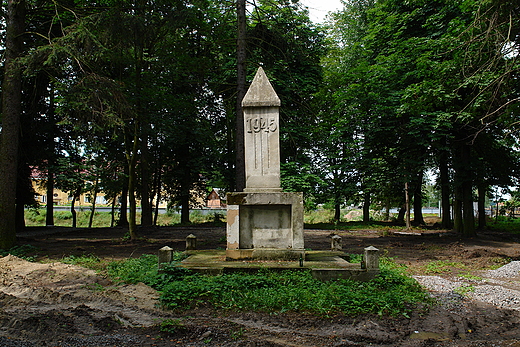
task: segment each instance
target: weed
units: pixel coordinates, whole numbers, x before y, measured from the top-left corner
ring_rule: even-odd
[[[235,341],[242,338],[246,330],[244,328],[240,327],[239,329],[235,330],[231,330],[230,333],[230,337]]]
[[[467,273],[465,274],[460,274],[459,277],[461,277],[471,281],[476,281],[478,282],[483,280],[483,278],[479,276],[474,275]]]
[[[430,262],[426,265],[425,272],[427,274],[440,274],[453,272],[452,271],[453,268],[463,268],[467,267],[462,263],[458,262],[450,262],[442,260],[437,260],[439,261],[434,261]]]
[[[463,285],[459,287],[458,286],[455,290],[454,288],[454,292],[462,296],[466,296],[468,293],[476,291],[474,285]]]
[[[160,323],[160,331],[168,333],[173,334],[181,330],[185,329],[185,327],[181,319],[167,319]]]
[[[84,267],[95,270],[100,270],[104,269],[105,265],[103,264],[101,259],[98,256],[91,254],[87,255],[83,255],[79,256],[71,255],[64,257],[60,260],[63,263],[81,266]]]
[[[35,256],[28,256],[29,253],[34,253],[37,249],[37,247],[27,244],[26,245],[16,246],[13,247],[8,250],[4,250],[0,249],[0,257],[6,256],[10,254],[28,261],[33,261],[35,260]]]
[[[83,286],[87,289],[96,292],[101,292],[105,290],[105,288],[101,285],[98,283],[93,283]]]

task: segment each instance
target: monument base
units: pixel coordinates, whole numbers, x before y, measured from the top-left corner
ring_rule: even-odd
[[[278,260],[297,261],[301,259],[305,261],[305,250],[270,249],[240,249],[236,250],[230,249],[226,249],[226,260],[244,260],[248,259],[267,260]]]
[[[297,259],[304,256],[303,221],[303,193],[275,192],[243,192],[241,193],[227,193],[227,244],[226,257],[233,260],[246,259]]]

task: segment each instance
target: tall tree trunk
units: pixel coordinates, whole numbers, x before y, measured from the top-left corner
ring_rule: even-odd
[[[370,203],[371,205],[370,193],[366,188],[363,195],[363,222],[367,223],[370,222]]]
[[[129,205],[130,210],[129,221],[128,227],[131,240],[138,239],[136,217],[137,219],[137,205],[135,192],[136,188],[136,182],[137,176],[136,171],[136,167],[138,151],[138,139],[137,134],[138,128],[137,121],[134,125],[134,135],[130,137],[129,133],[126,137],[129,142],[126,147],[127,148],[126,153],[128,165],[128,183]]]
[[[77,214],[75,208],[75,203],[77,198],[78,200],[81,195],[81,190],[78,190],[74,192],[72,197],[71,208],[70,210],[72,215],[72,227],[75,228],[77,227]]]
[[[190,190],[191,186],[190,173],[189,168],[186,162],[179,163],[182,167],[181,172],[182,170],[182,177],[180,183],[180,197],[179,197],[181,208],[181,224],[190,224]],[[186,153],[190,150],[187,148],[182,152]]]
[[[25,220],[24,215],[25,211],[25,207],[23,203],[17,203],[16,206],[16,231],[23,231],[25,228]]]
[[[46,191],[46,226],[49,227],[53,227],[54,225],[54,218],[53,214],[54,208],[54,201],[53,203],[54,195],[54,175],[53,171],[49,167],[48,172]]]
[[[406,228],[408,231],[411,227],[410,216],[410,208],[409,189],[409,183],[407,182],[405,182],[405,201],[406,219]]]
[[[111,206],[111,222],[110,227],[113,228],[115,223],[115,209],[117,196],[115,196],[112,201]]]
[[[425,223],[422,212],[422,205],[423,201],[422,190],[422,183],[424,174],[422,170],[418,175],[416,185],[415,183],[414,196],[413,204],[414,206],[414,224],[417,225],[424,225]]]
[[[404,196],[401,202],[400,207],[398,211],[398,214],[396,219],[397,223],[403,224],[405,223],[406,207],[405,197]]]
[[[152,226],[152,206],[150,203],[150,176],[149,159],[148,136],[143,135],[143,139],[141,142],[141,160],[140,164],[141,172],[141,226]],[[143,129],[143,132],[146,132],[146,129]]]
[[[161,168],[158,164],[157,167],[155,175],[155,193],[156,199],[154,215],[153,224],[155,226],[157,225],[159,209],[159,207],[162,197],[162,190],[161,192],[162,181]]]
[[[441,209],[442,213],[441,218],[441,224],[442,228],[446,229],[450,229],[452,226],[450,207],[450,193],[448,159],[448,153],[444,150],[439,157],[439,175],[441,191]]]
[[[478,191],[478,230],[482,230],[486,229],[486,222],[485,205],[485,201],[487,190],[487,186],[484,182],[480,182],[477,187]]]
[[[453,207],[454,221],[453,226],[453,230],[457,233],[462,234],[463,230],[463,226],[462,203],[462,189],[458,184],[457,180],[455,180],[455,193]]]
[[[129,225],[127,213],[128,207],[128,179],[127,179],[123,181],[123,183],[120,200],[121,200],[120,205],[120,210],[118,222],[117,221],[117,226],[124,227],[125,229]],[[128,165],[124,166],[125,175],[129,176],[128,175]]]
[[[246,88],[246,0],[237,0],[237,92],[236,115],[236,134],[235,138],[236,166],[236,191],[242,191],[245,187],[245,159],[244,136],[244,117],[242,107],[242,101],[247,91]]]
[[[335,203],[334,206],[334,221],[339,222],[341,218],[341,204],[339,203]]]
[[[91,203],[91,212],[89,217],[89,221],[88,228],[92,228],[94,213],[95,215],[96,203],[98,188],[99,178],[100,177],[96,176],[93,191],[93,199]]]
[[[464,144],[461,149],[461,170],[463,170],[462,179],[462,197],[463,219],[463,230],[462,235],[465,237],[472,237],[476,236],[475,225],[475,220],[473,202],[473,183],[471,175],[471,163],[470,159],[471,151],[471,146]]]
[[[19,149],[22,90],[22,70],[18,59],[23,53],[23,34],[25,30],[25,0],[7,0],[5,39],[4,64],[4,77],[2,85],[2,130],[0,144],[0,249],[9,249],[16,243],[16,190],[17,182]]]
[[[48,112],[49,126],[50,130],[47,136],[47,140],[49,148],[49,153],[47,174],[48,174],[47,180],[46,193],[46,227],[54,227],[54,214],[53,216],[54,209],[54,172],[55,142],[55,116],[54,90],[53,83],[51,86],[49,96],[49,107]]]

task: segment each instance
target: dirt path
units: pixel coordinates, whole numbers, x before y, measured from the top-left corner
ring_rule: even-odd
[[[440,303],[426,314],[415,313],[410,317],[393,318],[372,316],[322,318],[290,313],[274,315],[248,312],[224,312],[203,308],[180,313],[157,309],[157,292],[143,284],[116,286],[92,270],[56,262],[46,263],[28,262],[12,256],[0,258],[0,346],[364,346],[368,345],[379,346],[520,346],[520,302],[514,302],[519,289],[519,278],[486,277],[485,268],[520,258],[520,247],[517,240],[508,235],[488,233],[475,240],[459,240],[456,236],[445,233],[432,235],[398,235],[388,232],[382,234],[369,231],[355,232],[340,232],[346,252],[361,253],[364,246],[375,245],[385,254],[408,266],[413,275],[437,276],[436,286],[431,288]],[[40,260],[59,259],[64,256],[90,254],[113,259],[132,257],[153,253],[166,244],[177,250],[184,250],[186,236],[192,233],[198,236],[199,248],[224,248],[224,228],[161,228],[141,230],[144,239],[137,242],[122,241],[124,229],[53,229],[37,228],[20,236],[20,242],[37,247]],[[486,300],[486,295],[479,294],[484,286],[494,286],[511,290],[511,304],[507,307]],[[326,249],[330,246],[329,231],[306,230],[306,248]],[[173,333],[160,333],[159,326],[166,318],[178,323]],[[472,287],[466,293],[456,290],[457,286]],[[418,277],[428,288],[428,277]]]

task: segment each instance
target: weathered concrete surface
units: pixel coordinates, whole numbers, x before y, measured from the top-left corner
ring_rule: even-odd
[[[299,259],[287,259],[265,260],[257,259],[234,261],[227,260],[227,251],[198,251],[193,254],[182,262],[182,266],[196,272],[212,275],[216,275],[224,273],[241,272],[254,272],[261,269],[278,270],[292,270],[296,271],[305,270],[311,270],[313,277],[325,281],[337,279],[353,279],[361,281],[366,281],[371,279],[379,274],[379,270],[375,271],[371,271],[366,269],[364,264],[356,263],[350,263],[344,259],[346,255],[342,252],[320,251],[306,251],[303,264],[301,267]],[[252,252],[255,250],[236,250],[236,252]]]
[[[251,258],[274,259],[298,259],[304,252],[303,221],[303,193],[287,193],[283,192],[275,193],[255,192],[253,193],[231,193],[227,194],[228,209],[233,217],[228,219],[227,230],[227,255],[229,259],[244,259]],[[237,250],[244,250],[238,253]],[[254,250],[249,252],[245,250]]]
[[[281,191],[280,180],[279,109],[280,101],[261,66],[242,102],[244,117],[245,170],[246,182],[244,192],[232,193],[227,194],[228,217],[227,222],[227,258],[232,260],[253,258],[260,259],[298,259],[304,256],[303,221],[303,193],[285,193]]]
[[[244,113],[244,130],[245,162],[246,186],[244,191],[281,191],[280,184],[280,157],[279,134],[279,111],[280,101],[269,81],[262,68],[260,67],[257,72],[254,79],[243,100],[242,105]]]

